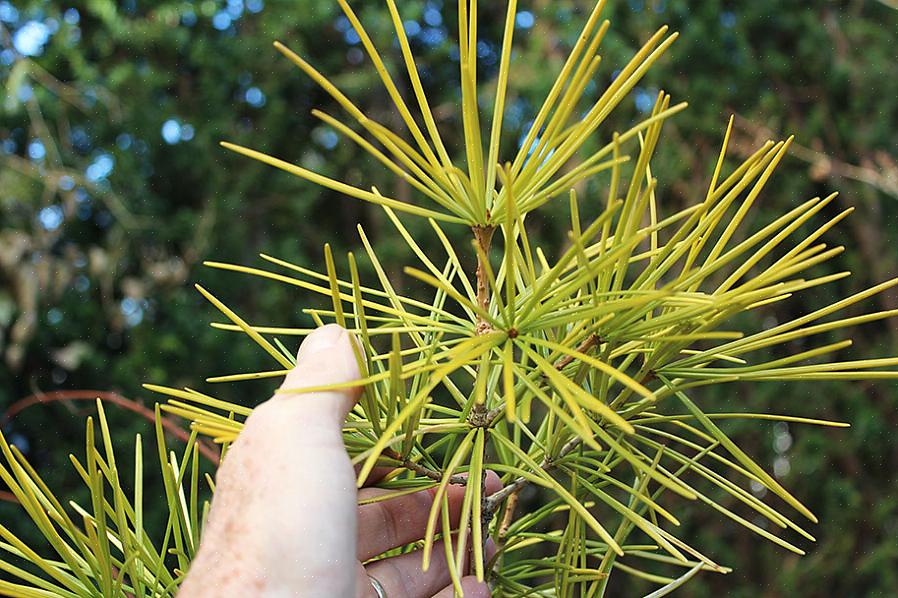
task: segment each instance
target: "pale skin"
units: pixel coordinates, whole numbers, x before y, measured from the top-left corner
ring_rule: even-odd
[[[217,473],[215,493],[201,545],[179,593],[179,598],[238,596],[324,598],[378,598],[369,580],[369,575],[380,581],[388,598],[450,598],[454,595],[441,543],[434,547],[431,566],[423,572],[419,551],[363,564],[389,549],[422,539],[433,496],[430,490],[358,507],[358,500],[387,492],[377,488],[356,489],[356,475],[342,442],[341,425],[360,395],[361,389],[308,393],[288,393],[283,390],[353,381],[360,377],[349,334],[337,325],[327,325],[310,334],[299,349],[297,363],[273,398],[256,408]],[[487,598],[490,593],[487,585],[468,575],[461,580],[465,598]],[[464,490],[462,486],[449,486],[449,505],[454,523],[458,521]],[[486,481],[486,492],[494,492],[502,486],[497,476],[491,472]]]

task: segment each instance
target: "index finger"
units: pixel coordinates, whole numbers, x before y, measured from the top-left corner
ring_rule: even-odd
[[[391,549],[423,539],[436,488],[430,488],[425,490],[383,501],[358,506],[358,530],[357,551],[359,560],[365,561]],[[453,527],[458,526],[465,490],[465,486],[449,484],[446,493],[449,506],[450,520]],[[502,485],[498,475],[494,472],[488,470],[484,486],[484,492],[490,494],[501,489]],[[375,488],[366,488],[359,491],[359,499],[365,499],[383,495],[394,491]]]

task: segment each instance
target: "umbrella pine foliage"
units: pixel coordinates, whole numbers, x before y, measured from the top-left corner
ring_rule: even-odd
[[[652,596],[663,596],[698,574],[729,571],[679,534],[677,512],[691,502],[715,511],[783,549],[802,554],[815,515],[724,432],[720,423],[733,417],[842,427],[847,424],[779,414],[722,411],[701,399],[701,387],[766,382],[898,378],[896,358],[854,360],[837,358],[852,342],[847,338],[776,358],[765,357],[799,339],[831,338],[849,327],[894,316],[888,311],[858,315],[854,306],[898,283],[888,281],[796,318],[759,330],[739,330],[739,314],[803,296],[850,273],[815,274],[818,266],[843,251],[826,243],[827,233],[850,213],[827,214],[834,196],[809,199],[761,227],[746,230],[752,211],[789,148],[790,140],[765,142],[740,164],[727,159],[731,119],[710,179],[691,207],[666,214],[651,167],[668,119],[687,107],[661,90],[647,116],[624,131],[608,131],[607,120],[677,37],[664,27],[651,36],[599,94],[591,91],[601,61],[600,48],[610,24],[602,18],[603,0],[596,5],[526,134],[513,149],[500,144],[511,77],[516,0],[508,1],[496,78],[486,82],[477,76],[478,9],[476,0],[458,1],[459,116],[464,146],[448,148],[425,91],[396,2],[385,0],[406,72],[392,73],[350,4],[338,0],[397,113],[400,129],[372,119],[315,67],[280,43],[274,46],[343,107],[343,115],[313,113],[413,189],[412,200],[397,199],[374,187],[364,189],[249,148],[223,143],[224,147],[340,193],[377,205],[416,259],[404,272],[419,284],[410,295],[397,287],[360,225],[361,252],[337,257],[326,244],[322,270],[263,255],[256,266],[211,262],[206,265],[320,295],[329,306],[304,310],[317,325],[335,321],[358,336],[365,393],[344,424],[344,439],[363,485],[375,466],[394,468],[378,485],[392,490],[377,501],[430,487],[436,492],[424,539],[401,550],[421,549],[427,565],[436,539],[444,538],[452,578],[459,592],[464,556],[471,553],[473,573],[492,584],[498,596],[601,596],[611,575],[634,575],[658,585]],[[0,475],[49,543],[40,553],[0,525],[1,568],[16,582],[0,580],[0,591],[23,597],[172,596],[198,547],[213,479],[200,473],[200,436],[229,447],[252,409],[193,390],[146,385],[167,398],[158,407],[154,459],[164,481],[165,504],[148,504],[143,492],[144,441],[138,436],[129,464],[135,478],[122,480],[101,404],[97,421],[88,420],[86,456],[71,461],[91,492],[90,504],[68,504],[55,496],[16,448],[3,440]],[[271,370],[217,375],[208,382],[239,384],[242,380],[283,377],[295,363],[283,340],[311,332],[270,322],[248,322],[207,289],[197,288],[223,316],[212,326],[246,336],[272,359]],[[547,211],[570,218],[570,233],[559,251],[545,250],[529,237],[527,221]],[[163,411],[191,422],[187,446],[170,450],[159,417]],[[449,536],[445,489],[452,483],[466,486],[459,534]],[[168,509],[167,527],[152,533],[142,523],[145,508]],[[426,252],[409,219],[423,219],[440,255]],[[485,471],[497,471],[505,486],[494,494],[484,492]],[[453,245],[447,230],[469,229],[470,246]],[[581,197],[582,182],[599,177],[603,193]],[[489,559],[483,546],[491,536],[499,549]],[[749,489],[753,483],[769,491],[765,502]],[[360,260],[374,273],[372,280],[361,280]],[[521,497],[536,488],[538,501]]]

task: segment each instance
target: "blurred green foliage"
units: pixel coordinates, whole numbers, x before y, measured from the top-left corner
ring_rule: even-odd
[[[251,344],[207,327],[214,313],[188,283],[200,280],[255,324],[310,325],[301,310],[312,299],[295,290],[270,284],[249,287],[238,277],[200,267],[203,259],[251,263],[260,251],[303,264],[317,264],[325,240],[343,249],[356,246],[355,224],[364,224],[399,288],[408,284],[400,270],[410,259],[378,210],[218,149],[220,139],[247,145],[364,187],[376,185],[403,199],[414,196],[353,146],[309,114],[313,106],[337,113],[332,101],[270,47],[279,39],[333,78],[366,111],[382,120],[394,120],[352,33],[332,0],[83,1],[4,0],[0,2],[0,81],[5,86],[0,131],[0,411],[27,397],[57,389],[107,389],[148,405],[141,382],[196,386],[208,375],[265,369],[265,358]],[[653,168],[660,181],[660,204],[670,211],[700,200],[729,114],[736,113],[735,151],[745,153],[765,139],[795,133],[797,147],[762,198],[761,219],[833,190],[843,192],[832,213],[853,205],[857,212],[826,242],[847,247],[836,265],[854,272],[832,295],[858,290],[898,274],[898,13],[876,1],[611,0],[605,14],[613,20],[598,76],[605,81],[648,33],[665,22],[682,35],[668,56],[633,95],[629,112],[599,132],[604,136],[650,106],[660,86],[691,107],[677,118]],[[765,385],[702,398],[738,408],[850,420],[849,431],[734,423],[728,428],[819,516],[818,542],[803,559],[785,553],[708,511],[683,509],[685,533],[717,561],[737,569],[727,577],[701,576],[680,593],[685,596],[770,596],[893,595],[898,583],[898,392],[888,384]],[[525,131],[580,28],[586,0],[522,1],[505,128],[511,142]],[[411,0],[401,5],[431,100],[450,145],[459,147],[452,108],[459,96],[454,48],[454,2]],[[81,445],[87,404],[68,401],[31,407],[3,423],[6,435],[23,447],[62,495],[77,482],[69,474],[66,454]],[[493,74],[504,3],[482,4],[480,59],[485,79]],[[856,330],[854,354],[868,357],[896,353],[898,321]],[[364,22],[383,48],[391,42],[388,14],[378,1],[357,2]],[[743,325],[757,329],[816,306],[785,302]],[[221,398],[253,404],[268,397],[271,383],[248,382],[239,398],[230,384]],[[531,234],[548,242],[561,238],[566,217],[533,221]],[[144,421],[110,409],[124,448]],[[898,308],[898,294],[884,293],[869,310]],[[599,179],[583,190],[587,199],[602,186]],[[642,588],[627,586],[613,595],[635,595]]]

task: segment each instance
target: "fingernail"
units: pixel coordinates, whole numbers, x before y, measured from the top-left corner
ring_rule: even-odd
[[[495,555],[497,551],[497,547],[494,541],[490,537],[485,544],[485,555],[487,560],[491,559]]]
[[[301,345],[297,355],[297,365],[309,357],[322,351],[331,349],[338,345],[345,333],[345,329],[336,324],[329,324],[317,329],[307,336]]]

